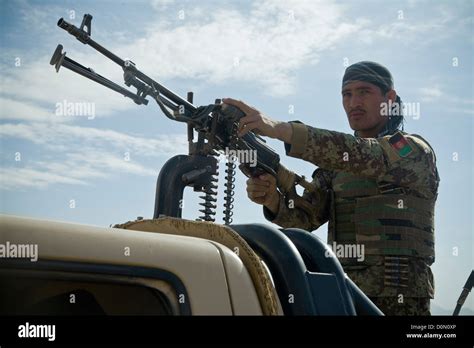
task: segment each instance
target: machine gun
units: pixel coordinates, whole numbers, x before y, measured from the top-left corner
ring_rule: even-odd
[[[263,173],[269,173],[276,177],[279,189],[294,201],[295,206],[299,206],[309,212],[311,205],[296,194],[295,184],[299,184],[312,192],[315,188],[302,177],[295,174],[281,165],[279,155],[266,144],[264,140],[252,131],[241,137],[237,136],[238,122],[245,114],[239,109],[230,105],[224,105],[218,98],[214,104],[197,107],[193,104],[193,93],[189,91],[186,100],[140,71],[131,60],[124,60],[91,39],[91,14],[85,14],[80,29],[61,18],[56,24],[81,42],[92,47],[123,68],[125,85],[136,89],[135,93],[117,84],[98,74],[92,69],[84,66],[66,56],[62,44],[58,45],[49,63],[55,66],[57,73],[62,66],[132,99],[137,105],[148,105],[147,96],[155,100],[164,114],[172,120],[187,123],[189,151],[189,155],[177,155],[166,162],[158,176],[155,201],[154,218],[164,216],[181,217],[183,192],[186,186],[194,187],[194,191],[204,193],[201,212],[205,214],[199,218],[205,221],[215,221],[217,196],[218,161],[216,157],[221,153],[229,150],[256,154],[256,166],[243,162],[239,168],[248,176],[257,176]],[[224,210],[224,223],[228,225],[232,222],[235,181],[235,161],[231,159],[226,162],[226,182]],[[197,141],[193,140],[196,131]]]

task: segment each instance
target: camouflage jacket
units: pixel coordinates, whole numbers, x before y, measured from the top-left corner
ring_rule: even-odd
[[[394,135],[390,135],[377,138],[362,138],[338,132],[315,128],[299,123],[291,123],[293,130],[291,145],[285,144],[287,155],[305,160],[319,167],[313,174],[313,183],[318,189],[312,193],[304,192],[303,198],[312,204],[314,211],[310,214],[287,202],[287,197],[281,196],[278,214],[273,214],[264,207],[264,215],[270,221],[284,228],[294,227],[312,231],[329,221],[331,226],[331,206],[334,200],[329,193],[342,188],[334,187],[335,179],[341,175],[352,175],[409,190],[411,196],[435,202],[439,181],[435,155],[428,143],[418,136],[401,133],[397,136],[408,144],[409,153],[403,153],[408,148],[400,149],[396,147],[400,144],[393,144]],[[387,263],[383,256],[371,256],[369,261],[354,266],[342,263],[345,271],[367,295],[381,297],[403,295],[409,297],[434,297],[433,277],[429,265],[434,261],[416,257],[407,257],[407,285],[403,288],[386,285]]]

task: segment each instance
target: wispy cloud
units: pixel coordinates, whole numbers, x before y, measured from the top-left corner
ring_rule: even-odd
[[[167,8],[176,1],[172,0],[151,0],[150,5],[156,10],[163,10]]]
[[[458,108],[451,108],[445,109],[449,112],[455,113],[457,114],[474,115],[474,108],[462,108],[456,107]]]
[[[97,117],[102,117],[127,110],[136,106],[132,101],[91,81],[63,68],[61,69],[60,74],[56,74],[53,67],[49,64],[50,56],[37,57],[35,62],[11,69],[3,68],[1,97],[3,95],[2,104],[6,105],[2,113],[2,118],[13,119],[43,119],[47,121],[64,121],[65,119],[58,118],[55,113],[57,103],[61,103],[65,100],[71,102],[83,102],[94,103]],[[120,69],[112,69],[108,68],[101,71],[110,70],[109,75],[116,75],[116,82],[122,79]],[[25,103],[30,108],[28,116],[22,115],[23,108],[16,110],[18,103]]]
[[[39,160],[27,162],[26,166],[21,168],[9,166],[4,161],[1,176],[0,188],[5,189],[38,188],[45,188],[49,185],[56,184],[84,185],[89,184],[95,179],[102,179],[122,174],[130,174],[144,176],[152,176],[157,175],[157,169],[148,167],[142,163],[146,157],[170,156],[179,153],[185,153],[187,149],[186,139],[181,135],[160,135],[153,139],[125,134],[116,131],[59,124],[36,123],[20,124],[6,124],[0,125],[0,139],[12,139],[29,142],[40,146],[42,153]]]
[[[65,121],[66,118],[55,117],[53,109],[49,109],[39,106],[38,104],[25,101],[21,101],[6,97],[0,97],[0,120],[12,120],[35,121]]]
[[[27,26],[44,35],[54,32],[54,27],[51,26],[52,21],[56,13],[61,13],[62,15],[66,15],[67,11],[65,7],[49,4],[45,6],[39,3],[35,3],[30,1],[22,0],[15,0],[15,6],[18,12],[19,19],[21,19],[23,25]]]
[[[52,184],[59,184],[82,185],[86,184],[84,181],[76,179],[53,172],[46,172],[40,169],[24,168],[0,168],[0,189],[7,190],[19,190],[31,188],[46,188]]]
[[[454,7],[449,2],[426,0],[395,1],[389,4],[381,4],[371,3],[373,11],[378,8],[383,15],[377,16],[366,16],[370,12],[363,6],[364,2],[358,3],[359,9],[352,6],[348,12],[353,16],[355,11],[360,19],[360,24],[364,23],[360,30],[355,33],[358,41],[368,44],[377,44],[383,47],[387,45],[396,51],[406,47],[410,47],[408,53],[418,52],[434,43],[441,42],[456,38],[472,42],[474,38],[469,33],[472,27],[472,4],[468,1],[458,1]]]
[[[446,86],[443,87],[439,84],[434,84],[433,86],[420,88],[418,91],[419,95],[421,101],[426,103],[435,102],[439,102],[439,109],[452,113],[456,114],[465,115],[474,115],[474,109],[473,107],[474,103],[474,99],[464,98],[459,97],[445,92]]]
[[[181,152],[185,152],[187,148],[186,138],[181,134],[165,134],[159,135],[155,138],[148,138],[131,135],[111,130],[59,124],[35,123],[26,123],[14,124],[9,123],[0,125],[0,137],[9,138],[14,138],[28,141],[54,149],[67,147],[72,149],[78,146],[82,148],[87,147],[93,147],[97,149],[113,147],[117,151],[126,151],[138,156],[155,156],[175,154]]]
[[[205,20],[192,14],[199,9],[185,7],[184,18],[173,26],[158,20],[150,27],[147,35],[126,48],[140,55],[140,64],[148,71],[165,79],[178,77],[201,79],[217,84],[230,79],[247,82],[262,86],[268,94],[281,97],[295,92],[294,74],[300,67],[318,62],[320,53],[333,48],[346,37],[360,28],[360,24],[356,22],[348,23],[342,20],[344,7],[331,1],[256,1],[251,4],[250,9],[242,9],[237,6],[225,6],[206,12]]]
[[[9,190],[19,190],[31,188],[44,189],[54,184],[81,185],[87,185],[91,184],[92,179],[113,177],[122,174],[130,174],[144,176],[157,176],[157,170],[147,168],[140,164],[126,158],[110,153],[91,148],[84,151],[72,153],[68,153],[65,160],[59,161],[39,161],[31,162],[25,168],[10,167],[0,168],[0,189]]]
[[[247,8],[240,8],[233,3],[208,11],[209,4],[189,3],[183,8],[183,20],[170,21],[168,17],[178,15],[173,11],[159,11],[173,4],[169,1],[156,1],[151,4],[157,11],[153,20],[146,24],[145,35],[124,43],[106,42],[106,46],[123,57],[131,56],[141,69],[151,76],[159,76],[162,81],[178,78],[202,80],[208,83],[218,84],[230,79],[261,85],[268,94],[278,96],[292,94],[295,87],[294,73],[305,65],[317,63],[321,53],[334,47],[346,37],[362,27],[357,21],[349,23],[343,20],[344,7],[329,0],[313,1],[255,1]],[[35,101],[54,104],[62,99],[96,101],[98,117],[135,107],[133,103],[63,68],[58,79],[49,63],[51,54],[38,56],[32,52],[24,52],[25,56],[35,55],[35,61],[15,69],[2,69],[5,86],[12,86],[2,92],[10,97],[21,94]],[[90,54],[90,50],[70,51],[70,45],[65,45],[65,50],[71,58],[91,67],[100,74],[118,82],[122,80],[122,74],[119,68],[99,54]],[[30,8],[22,12],[35,13]],[[105,20],[97,15],[95,21]],[[76,26],[80,18],[75,18]]]
[[[443,92],[441,90],[439,86],[435,85],[436,86],[426,87],[420,88],[419,91],[421,99],[421,101],[425,102],[429,102],[430,101],[435,100],[443,96]]]

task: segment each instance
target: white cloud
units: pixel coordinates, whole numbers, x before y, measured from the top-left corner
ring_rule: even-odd
[[[53,184],[89,185],[92,179],[102,178],[102,179],[126,173],[135,175],[146,176],[157,176],[157,170],[147,168],[140,164],[132,161],[128,161],[123,157],[96,149],[89,148],[79,152],[67,153],[65,161],[38,161],[30,163],[24,168],[16,168],[12,167],[4,168],[0,168],[0,189],[9,190],[32,188],[44,189]]]
[[[83,185],[87,184],[84,181],[61,175],[56,173],[43,171],[43,170],[27,168],[0,168],[0,189],[7,190],[13,190],[33,188],[45,188],[52,184],[62,184]]]
[[[434,85],[436,86],[420,88],[419,91],[421,98],[422,101],[426,102],[438,99],[439,98],[443,95],[443,93],[440,88],[441,87]]]
[[[315,1],[263,1],[252,2],[250,10],[229,4],[206,12],[201,3],[187,3],[185,20],[168,21],[166,16],[176,16],[172,11],[156,12],[156,19],[147,24],[144,37],[136,37],[134,42],[119,43],[111,42],[99,42],[122,58],[132,57],[142,71],[166,84],[167,80],[177,78],[202,80],[212,84],[218,84],[230,79],[246,82],[263,87],[267,94],[279,96],[295,93],[295,73],[303,66],[316,63],[321,52],[333,48],[346,36],[359,29],[360,23],[349,24],[342,19],[343,7],[327,0]],[[95,102],[98,117],[136,107],[133,102],[99,85],[63,68],[56,75],[49,61],[54,47],[51,47],[51,54],[40,56],[16,69],[1,68],[5,86],[10,86],[1,93],[12,98],[19,95],[36,102],[49,103],[52,107],[63,100]],[[73,44],[74,39],[64,32],[67,56],[86,66],[91,67],[100,74],[121,85],[123,80],[121,69],[93,49]],[[158,1],[151,4],[160,8],[171,5],[170,1]],[[207,20],[203,20],[199,13],[206,13]],[[82,49],[73,51],[72,47],[82,47]],[[29,57],[36,54],[24,52]],[[97,22],[102,18],[97,16]]]
[[[379,37],[386,39],[392,39],[402,37],[406,40],[410,39],[417,38],[417,34],[421,33],[425,33],[430,31],[436,29],[431,23],[418,23],[414,24],[401,20],[395,23],[395,21],[384,26],[380,26],[375,32]]]
[[[450,112],[454,113],[470,115],[474,115],[474,108],[448,108],[447,111]]]
[[[6,110],[2,111],[2,118],[17,119],[43,119],[49,121],[59,121],[58,117],[54,115],[57,103],[61,103],[65,100],[72,102],[83,102],[94,103],[97,118],[136,107],[133,101],[118,94],[98,84],[80,76],[62,67],[58,75],[49,63],[51,56],[43,56],[30,63],[25,63],[14,69],[2,68],[2,88],[2,93],[5,105],[11,105]],[[40,111],[35,113],[32,109],[30,115],[26,116],[15,110],[18,103],[27,103],[31,108],[37,107],[51,112],[51,116]],[[99,60],[94,57],[97,62],[96,66],[107,66],[100,69],[109,75],[115,75],[116,81],[122,81],[120,68],[112,69]],[[11,106],[16,100],[17,103]]]
[[[36,121],[65,121],[67,118],[62,118],[55,116],[54,109],[47,109],[38,105],[37,104],[25,101],[19,101],[11,98],[5,97],[0,97],[0,119],[5,120],[13,120]]]
[[[418,91],[420,96],[420,100],[424,102],[428,102],[439,101],[439,108],[448,112],[463,115],[463,114],[472,115],[474,114],[474,100],[469,98],[458,97],[445,92],[446,86],[441,87],[439,84],[434,84],[433,86],[421,88]]]
[[[134,162],[132,157],[128,161],[125,156],[120,157],[106,153],[96,153],[93,150],[89,152],[83,152],[71,154],[69,157],[72,163],[81,163],[86,164],[86,167],[106,169],[110,173],[125,173],[146,176],[153,176],[157,175],[157,169],[149,169],[138,163]]]
[[[139,156],[152,156],[169,155],[187,151],[187,140],[184,134],[165,134],[159,135],[155,138],[148,138],[133,136],[123,133],[106,129],[99,129],[91,127],[84,127],[60,124],[36,123],[27,123],[13,124],[9,123],[0,125],[0,136],[20,139],[25,140],[54,149],[93,147],[97,149],[112,147],[118,151],[129,151],[131,154]]]
[[[295,92],[295,80],[294,75],[299,68],[317,62],[320,53],[336,46],[343,38],[359,29],[359,23],[350,24],[342,20],[343,8],[331,1],[257,1],[252,3],[250,10],[241,9],[237,7],[218,8],[208,12],[209,19],[205,21],[198,17],[188,15],[176,26],[163,25],[159,19],[150,26],[147,36],[127,46],[127,50],[140,57],[140,66],[151,74],[165,80],[177,77],[202,79],[215,84],[231,79],[255,84],[263,87],[267,94],[278,96],[288,95]],[[192,8],[185,11],[194,12]]]
[[[470,98],[462,98],[455,96],[449,96],[448,98],[450,102],[457,104],[465,105],[467,104],[471,104],[472,107],[474,104],[474,99]]]
[[[175,2],[174,0],[152,0],[150,3],[152,7],[156,10],[160,11],[165,9]]]
[[[95,179],[102,179],[123,174],[129,174],[143,176],[155,176],[159,173],[157,168],[149,168],[142,164],[143,156],[150,157],[168,156],[187,152],[187,143],[184,135],[160,135],[153,139],[128,135],[117,131],[67,125],[55,123],[35,123],[21,124],[6,124],[0,125],[0,138],[12,138],[31,142],[41,147],[40,160],[27,162],[24,168],[10,167],[5,167],[6,162],[2,163],[0,188],[7,189],[38,188],[45,188],[53,184],[88,185]]]
[[[48,34],[54,31],[54,26],[51,25],[51,23],[55,23],[53,19],[55,18],[55,14],[58,13],[67,14],[66,9],[61,6],[56,6],[53,4],[49,4],[46,6],[39,5],[29,1],[23,0],[15,0],[15,6],[17,9],[19,16],[19,18],[22,22],[22,24],[33,29],[39,33]]]
[[[398,3],[394,2],[390,4],[378,4],[372,8],[372,12],[365,10],[359,12],[361,24],[365,23],[357,33],[357,40],[367,44],[377,43],[382,46],[388,46],[394,49],[399,49],[401,53],[411,54],[431,45],[453,38],[461,39],[465,41],[472,41],[472,35],[469,35],[472,25],[472,18],[467,15],[473,10],[466,1],[460,1],[456,6],[452,6],[445,2],[441,1],[415,0]],[[381,10],[378,16],[369,16],[373,11]],[[364,2],[358,2],[359,7],[364,9]],[[353,7],[350,14],[354,13],[355,7]]]

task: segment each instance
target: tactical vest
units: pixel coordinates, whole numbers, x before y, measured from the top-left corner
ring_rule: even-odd
[[[364,245],[365,260],[361,262],[353,257],[339,258],[343,266],[357,265],[361,266],[374,264],[380,258],[397,262],[412,257],[423,258],[427,264],[432,264],[434,260],[434,200],[423,199],[416,196],[406,189],[372,179],[353,175],[349,173],[338,172],[332,181],[331,200],[332,200],[328,232],[329,232],[328,243],[339,245]]]

